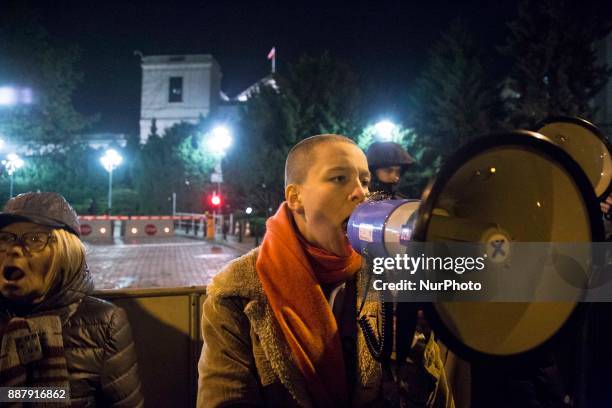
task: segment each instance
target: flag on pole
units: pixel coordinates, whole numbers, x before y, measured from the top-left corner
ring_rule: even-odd
[[[275,58],[275,47],[273,47],[269,52],[267,58],[267,59],[271,60],[271,59]]]
[[[275,73],[275,66],[276,52],[275,45],[269,52],[267,58],[267,59],[271,60],[271,72],[274,73]]]

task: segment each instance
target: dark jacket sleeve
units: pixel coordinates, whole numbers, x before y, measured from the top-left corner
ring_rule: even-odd
[[[263,403],[256,371],[255,361],[252,351],[249,322],[241,307],[241,302],[237,299],[207,297],[203,304],[202,327],[202,332],[204,343],[198,366],[199,376],[198,384],[197,407],[246,406],[262,406]]]
[[[103,406],[112,407],[143,407],[143,402],[137,364],[137,358],[129,322],[123,309],[115,307],[112,312],[107,330],[107,339],[104,346],[104,361],[100,379],[103,398]]]

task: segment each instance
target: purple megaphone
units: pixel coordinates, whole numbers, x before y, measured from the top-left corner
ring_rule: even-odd
[[[407,251],[405,244],[411,240],[416,215],[420,204],[420,200],[394,199],[396,200],[367,201],[358,206],[349,219],[347,227],[347,235],[352,247],[363,256],[380,257],[389,257],[398,254],[403,254]]]

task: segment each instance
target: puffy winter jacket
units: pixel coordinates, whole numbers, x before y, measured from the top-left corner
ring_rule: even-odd
[[[68,319],[63,328],[64,345],[69,374],[72,404],[77,406],[94,407],[138,407],[143,405],[143,398],[141,393],[135,349],[127,316],[122,309],[110,303],[90,296],[83,298],[74,314]]]
[[[54,288],[42,302],[29,310],[17,308],[0,295],[0,330],[11,317],[16,316],[27,318],[41,314],[57,314],[62,322],[62,335],[70,386],[71,406],[82,407],[143,407],[143,400],[138,373],[136,353],[127,316],[122,309],[108,302],[88,295],[93,289],[93,283],[87,267],[70,275],[63,272]]]

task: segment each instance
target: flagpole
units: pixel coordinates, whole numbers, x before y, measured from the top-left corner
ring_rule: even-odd
[[[276,70],[276,48],[274,45],[268,54],[267,58],[270,60],[271,60],[271,73],[274,74]]]

